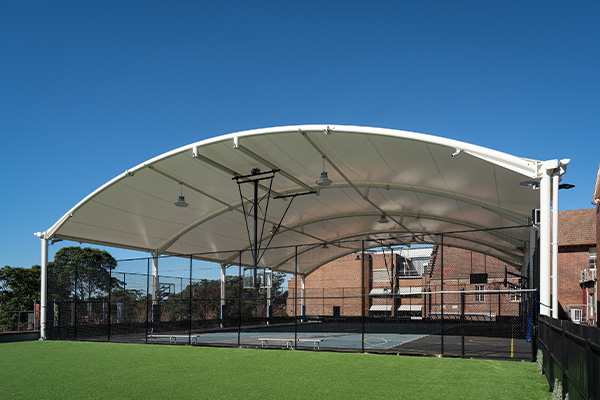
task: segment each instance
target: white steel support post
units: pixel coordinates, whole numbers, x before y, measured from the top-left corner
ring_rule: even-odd
[[[158,303],[159,282],[158,271],[158,255],[154,253],[152,255],[152,304],[153,306]]]
[[[557,171],[552,177],[552,318],[558,319],[558,228],[559,192],[560,171]]]
[[[46,340],[47,295],[47,278],[48,256],[48,240],[42,236],[41,239],[41,268],[40,309],[40,340]]]
[[[220,285],[221,303],[220,309],[221,317],[221,326],[223,327],[225,326],[225,322],[226,310],[225,311],[226,303],[226,265],[222,263],[221,268],[221,276]]]
[[[271,286],[267,286],[266,290],[267,304],[267,323],[268,325],[271,321],[272,306],[271,295]]]
[[[540,273],[540,315],[551,316],[550,274],[550,258],[551,254],[550,241],[550,225],[551,179],[551,174],[554,170],[550,170],[546,167],[545,162],[540,183]]]
[[[159,300],[159,287],[158,264],[158,254],[153,252],[152,257],[153,261],[152,262],[152,333],[158,327],[160,319]]]
[[[301,275],[301,309],[302,321],[306,321],[306,316],[305,297],[305,275]]]

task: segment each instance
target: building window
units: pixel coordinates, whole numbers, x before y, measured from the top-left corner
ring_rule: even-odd
[[[593,247],[589,249],[589,267],[590,269],[594,269],[596,268],[597,256],[597,251],[595,247]]]
[[[482,293],[477,293],[475,297],[475,301],[478,302],[484,302],[485,300],[485,295]],[[484,285],[475,285],[475,290],[481,292],[483,292],[485,288],[484,289]]]
[[[521,302],[521,292],[511,292],[510,294],[510,298],[511,302]]]
[[[570,312],[570,316],[573,322],[581,322],[582,320],[582,310],[580,309],[571,309]]]

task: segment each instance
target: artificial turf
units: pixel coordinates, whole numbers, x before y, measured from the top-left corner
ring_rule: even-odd
[[[238,399],[400,399],[404,398],[445,399],[546,399],[551,398],[545,378],[539,373],[535,363],[525,362],[413,357],[351,353],[223,348],[105,343],[48,341],[0,343],[0,399]]]

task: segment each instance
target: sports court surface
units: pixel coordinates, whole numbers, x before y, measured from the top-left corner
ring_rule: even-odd
[[[441,335],[437,326],[424,327],[420,325],[420,333],[410,326],[399,326],[396,332],[391,332],[391,327],[363,333],[354,326],[338,323],[305,323],[296,331],[293,325],[265,326],[226,331],[204,332],[155,333],[148,335],[148,342],[160,344],[201,345],[215,345],[249,347],[260,347],[314,350],[354,351],[376,352],[421,355],[442,355],[458,357],[474,357],[529,360],[533,359],[532,344],[523,338],[507,338],[464,335]],[[457,324],[447,324],[446,329],[456,329]]]

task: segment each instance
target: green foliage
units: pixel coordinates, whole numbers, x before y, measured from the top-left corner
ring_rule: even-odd
[[[56,253],[54,262],[49,263],[48,285],[50,294],[48,298],[64,300],[68,299],[83,300],[106,297],[109,290],[121,288],[122,282],[111,276],[110,271],[116,267],[117,262],[107,251],[90,248],[82,248],[74,246],[62,248]]]
[[[213,280],[204,279],[185,287],[182,291],[171,296],[161,302],[161,318],[165,320],[180,320],[187,319],[189,314],[189,304],[183,300],[194,299],[192,310],[192,320],[212,320],[220,318],[221,281],[217,279]],[[226,320],[236,320],[240,314],[240,303],[239,299],[243,299],[241,303],[243,317],[266,317],[266,296],[267,290],[263,288],[249,289],[243,289],[243,283],[239,276],[227,276],[225,288],[227,301],[226,312]],[[288,291],[282,293],[282,286],[285,281],[285,274],[274,272],[272,283],[272,296],[273,316],[285,316],[284,308]]]
[[[41,269],[39,265],[36,265],[31,268],[26,268],[5,266],[0,269],[0,330],[14,330],[18,324],[26,323],[28,316],[24,313],[19,314],[15,311],[32,311],[34,307],[34,302],[39,300],[40,294],[40,281]]]
[[[0,303],[3,307],[8,301],[15,305],[16,309],[32,309],[34,301],[39,299],[40,287],[40,281],[41,269],[39,265],[36,265],[31,268],[26,268],[5,266],[0,269]]]

